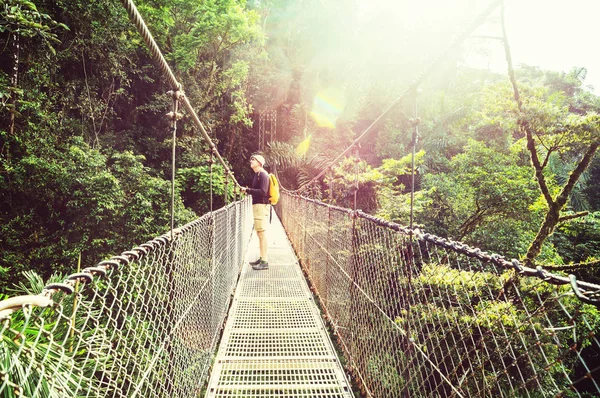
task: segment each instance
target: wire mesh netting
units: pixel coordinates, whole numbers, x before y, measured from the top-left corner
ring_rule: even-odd
[[[447,245],[449,241],[417,232],[411,240],[410,231],[366,215],[297,196],[283,193],[278,212],[349,364],[350,370],[358,381],[365,396],[380,397],[572,397],[591,397],[600,394],[600,345],[596,334],[600,323],[600,315],[597,308],[578,299],[569,285],[549,283],[550,278],[525,276],[519,267],[509,268],[489,260],[477,250],[466,250],[464,245]]]
[[[48,285],[40,295],[16,297],[0,303],[0,336],[2,340],[0,355],[0,397],[189,397],[199,394],[206,379],[242,263],[252,227],[250,203],[247,198],[206,215],[174,232],[173,239],[167,234],[69,277],[64,283]]]

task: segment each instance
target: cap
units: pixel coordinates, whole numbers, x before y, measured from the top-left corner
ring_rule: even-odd
[[[265,158],[261,155],[256,154],[251,156],[256,159],[261,165],[262,166],[266,165],[265,164]]]

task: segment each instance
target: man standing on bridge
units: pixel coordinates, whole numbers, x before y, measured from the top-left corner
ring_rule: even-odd
[[[268,224],[269,182],[269,176],[263,167],[265,164],[265,160],[263,156],[258,154],[253,154],[250,159],[250,166],[255,173],[252,182],[251,188],[243,188],[244,192],[251,194],[252,198],[252,203],[254,222],[254,228],[258,236],[260,251],[260,256],[258,260],[250,263],[253,269],[258,270],[268,269],[267,254],[267,249],[266,228]]]

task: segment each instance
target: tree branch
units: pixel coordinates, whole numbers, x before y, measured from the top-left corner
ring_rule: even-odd
[[[553,152],[552,148],[550,148],[547,152],[544,160],[541,167],[542,167],[542,169],[546,167],[549,161],[551,153]]]
[[[572,264],[558,265],[550,265],[536,264],[545,269],[550,270],[566,271],[573,270],[580,270],[580,269],[596,267],[600,266],[600,260],[596,260],[592,261]]]
[[[89,87],[87,73],[86,69],[84,51],[83,47],[81,51],[82,57],[82,63],[84,75],[84,81],[85,83],[89,106],[89,115],[92,121],[93,130],[95,138],[92,148],[94,148],[99,145],[99,141],[98,132],[96,128],[96,124],[94,114],[92,107],[92,100]]]
[[[504,5],[501,9],[502,11],[501,22],[503,34],[503,41],[508,69],[509,80],[512,84],[515,102],[517,103],[518,115],[518,125],[525,131],[527,142],[527,149],[529,150],[531,157],[531,161],[535,171],[535,176],[541,191],[550,208],[555,204],[551,195],[543,174],[543,168],[540,162],[532,132],[528,122],[523,118],[522,104],[512,62],[512,58],[506,32],[504,13]]]
[[[580,212],[563,216],[559,218],[558,222],[560,223],[563,222],[573,219],[583,217],[589,214],[589,212],[587,211],[582,211],[584,212]]]
[[[594,142],[588,148],[584,156],[580,162],[570,175],[567,183],[559,195],[556,199],[556,204],[561,208],[566,204],[567,200],[580,176],[586,170],[590,163],[596,151],[600,145],[600,142]]]

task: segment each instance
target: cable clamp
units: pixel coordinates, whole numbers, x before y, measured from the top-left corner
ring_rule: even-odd
[[[421,118],[419,117],[416,118],[411,118],[409,119],[409,123],[411,127],[415,127],[421,124]]]
[[[68,276],[65,282],[67,281],[71,281],[80,282],[85,284],[90,283],[93,281],[93,276],[91,273],[82,272],[78,273],[72,274]]]
[[[179,85],[176,89],[167,91],[167,94],[177,100],[178,100],[184,96],[184,94],[181,89],[181,84],[179,84]]]
[[[42,293],[47,292],[51,295],[57,291],[61,291],[67,294],[73,294],[75,290],[74,287],[69,284],[65,283],[52,283],[45,286]]]
[[[168,119],[176,121],[182,119],[183,117],[182,113],[170,111],[172,112],[169,112],[165,115]]]
[[[99,267],[103,267],[107,269],[113,269],[118,270],[120,263],[121,262],[110,259],[112,260],[108,260],[102,261],[97,264]]]
[[[121,264],[125,265],[129,265],[131,261],[131,260],[129,257],[121,255],[117,255],[119,256],[115,256],[111,257],[111,260],[113,260],[121,262]]]
[[[521,275],[525,273],[525,269],[523,267],[517,259],[512,259],[511,262],[513,268]]]
[[[139,260],[141,256],[141,254],[140,253],[133,250],[129,251],[126,251],[122,253],[124,256],[128,256],[132,258],[135,261]]]
[[[140,257],[143,256],[147,255],[150,251],[147,247],[138,246],[133,249],[133,250],[141,253]]]
[[[105,277],[107,273],[105,269],[100,267],[87,267],[82,270],[82,272],[92,274],[90,275],[96,276]]]

